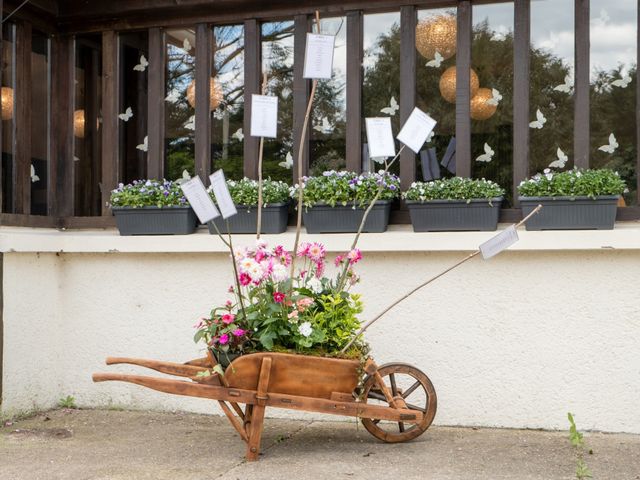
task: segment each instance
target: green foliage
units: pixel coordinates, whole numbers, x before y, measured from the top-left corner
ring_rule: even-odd
[[[447,179],[441,180],[437,180],[430,182],[415,182],[411,185],[410,189],[403,194],[404,198],[408,200],[423,202],[433,200],[457,200],[490,199],[504,196],[504,189],[490,180],[480,179],[481,180],[457,177]]]
[[[362,207],[370,203],[375,197],[379,189],[382,188],[379,200],[392,200],[398,197],[400,192],[400,181],[396,175],[389,173],[364,173],[359,175],[353,172],[346,172],[326,171],[321,176],[304,178],[303,191],[303,201],[305,206],[309,207],[322,202],[331,206],[354,204]],[[297,188],[291,188],[291,196],[297,199],[298,192]]]
[[[62,408],[74,409],[77,408],[74,397],[70,395],[67,396],[60,399],[59,398],[58,405],[61,409]]]
[[[227,182],[232,199],[236,205],[251,206],[256,206],[258,203],[258,181],[245,178],[239,181],[229,180]],[[268,179],[263,181],[263,203],[265,206],[269,204],[289,202],[289,185],[283,182]],[[211,191],[210,194],[215,201],[214,195]]]
[[[330,351],[335,351],[340,350],[345,347],[359,329],[361,325],[357,315],[363,312],[363,305],[359,295],[349,294],[345,292],[331,293],[322,295],[316,299],[317,306],[309,310],[309,314],[303,318],[311,318],[311,325],[323,332],[324,341],[320,342],[322,347]]]
[[[572,413],[567,414],[570,425],[569,436],[571,444],[575,447],[576,453],[576,479],[581,480],[587,478],[592,478],[592,474],[590,470],[587,466],[584,460],[584,454],[585,444],[583,434],[578,431]]]
[[[110,202],[112,207],[132,207],[136,208],[154,206],[161,208],[162,207],[188,206],[189,204],[185,197],[179,185],[175,182],[164,180],[136,180],[131,184],[125,185],[120,183],[118,187],[111,192]]]
[[[620,195],[625,191],[626,187],[625,183],[620,177],[618,173],[608,169],[585,170],[577,169],[556,173],[546,169],[543,174],[538,174],[528,180],[522,182],[518,187],[520,195],[529,197],[548,196],[586,196],[592,198],[601,195]]]

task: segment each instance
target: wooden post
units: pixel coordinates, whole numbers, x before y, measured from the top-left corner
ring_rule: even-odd
[[[116,187],[120,176],[119,151],[119,120],[118,116],[119,98],[119,41],[117,33],[113,30],[102,32],[103,65],[102,74],[102,115],[103,121],[102,126],[103,130],[102,155],[102,215],[110,215],[108,204],[111,190]]]
[[[470,86],[471,51],[472,23],[472,8],[470,0],[462,0],[458,3],[457,18],[457,43],[456,66],[456,84],[457,88],[456,97],[456,175],[462,177],[469,177],[471,173],[471,151]]]
[[[148,178],[162,179],[164,177],[165,163],[164,133],[165,123],[165,102],[166,56],[165,34],[161,28],[149,28],[149,52],[148,85],[147,115],[148,119],[148,151],[146,156],[147,162],[146,170]]]
[[[400,59],[400,124],[403,125],[406,121],[415,107],[416,99],[416,47],[415,49],[417,15],[415,7],[411,6],[405,6],[401,8],[401,36]],[[415,153],[410,149],[404,149],[400,157],[400,173],[401,185],[403,189],[408,189],[416,178],[416,160]]]
[[[590,59],[589,55],[590,43],[590,27],[589,0],[575,0],[575,56],[574,131],[574,165],[580,168],[589,168],[590,133],[589,101],[590,91]]]
[[[258,22],[254,19],[244,21],[245,54],[244,59],[244,75],[245,81],[244,100],[245,98],[244,108],[243,131],[245,132],[244,137],[244,175],[253,179],[257,179],[257,162],[259,143],[259,138],[250,136],[251,126],[251,95],[259,93],[259,86],[261,66],[261,38],[260,27]]]
[[[521,181],[525,180],[529,175],[529,124],[530,108],[529,104],[530,88],[529,80],[530,68],[530,5],[529,0],[515,0],[514,11],[514,71],[513,114],[513,205],[519,205],[518,199],[517,188]]]
[[[246,457],[248,461],[254,461],[258,459],[265,412],[268,388],[271,370],[272,359],[266,356],[262,361],[256,397],[257,403],[252,409],[250,431]]]
[[[15,214],[31,214],[31,177],[30,173],[31,163],[31,94],[32,82],[31,67],[32,33],[31,23],[19,22],[16,29],[16,60],[15,65],[16,73],[14,117],[15,132],[14,139],[15,164],[14,177]]]
[[[303,78],[304,60],[305,55],[306,37],[309,26],[309,20],[307,15],[297,15],[294,19],[294,57],[293,72],[294,76],[293,81],[293,127],[292,138],[294,139],[293,146],[293,158],[298,159],[299,154],[301,147],[303,151],[302,165],[303,176],[308,172],[309,164],[309,126],[303,135],[303,128],[304,120],[309,93],[309,80]],[[293,184],[298,183],[298,177],[297,162],[292,168],[292,176]],[[294,140],[299,138],[303,140],[304,146]]]
[[[210,86],[212,55],[212,45],[213,37],[212,30],[209,25],[200,23],[196,27],[196,35],[195,102],[195,174],[199,175],[204,184],[208,184],[211,171],[211,133]]]
[[[347,170],[360,173],[362,169],[362,90],[363,70],[362,66],[363,54],[363,17],[361,11],[347,12],[347,53],[346,108],[346,166]]]

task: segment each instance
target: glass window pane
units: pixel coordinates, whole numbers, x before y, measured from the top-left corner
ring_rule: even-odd
[[[333,60],[333,75],[331,79],[321,80],[318,83],[313,111],[310,148],[310,175],[317,175],[326,170],[337,170],[344,169],[346,164],[346,66],[346,17],[322,18],[322,34],[336,35]]]
[[[15,94],[14,90],[15,82],[15,25],[6,22],[3,27],[3,58],[1,98],[2,136],[2,163],[1,167],[2,183],[2,205],[1,212],[12,213],[14,209],[13,195],[14,191],[14,181],[13,176],[15,171],[14,164],[14,125],[13,121],[15,109]]]
[[[574,110],[574,0],[542,0],[531,3],[530,113],[530,173],[534,174],[548,168],[553,168],[557,170],[573,168]]]
[[[165,156],[166,160],[165,177],[174,180],[182,177],[182,173],[185,169],[191,176],[195,175],[195,107],[195,30],[191,28],[166,30],[167,54],[167,77],[165,109]]]
[[[32,38],[31,71],[32,75],[31,92],[32,97],[31,140],[31,214],[38,215],[47,215],[47,199],[48,171],[50,154],[49,147],[50,134],[48,121],[50,109],[49,40],[46,35],[34,31]]]
[[[471,99],[472,159],[472,177],[477,178],[485,178],[493,181],[505,188],[507,202],[512,203],[513,154],[513,22],[514,16],[513,3],[505,3],[473,6],[472,67],[477,75],[479,82],[477,92]]]
[[[226,178],[233,179],[241,179],[243,175],[243,139],[246,132],[243,132],[244,104],[244,30],[242,25],[214,26],[215,48],[213,74],[216,82],[222,90],[222,101],[219,107],[214,112],[212,122],[212,145],[214,170],[220,168],[224,170]]]
[[[627,183],[629,190],[625,197],[628,204],[637,203],[637,172],[636,167],[637,145],[636,129],[637,23],[637,2],[633,0],[620,0],[613,2],[606,0],[591,0],[590,42],[591,88],[590,104],[591,142],[591,166],[595,168],[606,167],[618,171]]]
[[[363,15],[363,40],[364,56],[363,60],[364,74],[362,97],[363,105],[362,109],[364,118],[373,117],[390,116],[394,135],[399,132],[399,112],[400,90],[399,80],[400,66],[400,15],[399,12],[372,14]],[[367,160],[369,155],[363,153],[363,170],[374,170],[378,168]],[[363,146],[367,142],[363,119],[362,130]],[[399,173],[399,163],[397,162],[392,168],[393,173]]]
[[[287,160],[293,155],[293,101],[294,21],[282,21],[265,23],[261,25],[262,46],[262,71],[268,75],[268,83],[267,94],[278,96],[278,136],[274,139],[265,139],[263,159],[263,177],[292,183],[292,163]]]

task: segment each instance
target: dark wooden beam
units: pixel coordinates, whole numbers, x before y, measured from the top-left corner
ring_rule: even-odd
[[[4,196],[3,192],[4,178],[2,155],[3,150],[4,152],[3,137],[3,129],[2,122],[0,119],[0,214],[3,212],[5,208],[3,200]],[[4,58],[4,48],[0,48],[0,85],[3,74]],[[4,30],[0,23],[0,45],[4,45]],[[4,14],[4,5],[3,0],[0,0],[0,18],[2,18]],[[2,358],[0,354],[0,366],[2,362]],[[0,385],[1,383],[1,374],[0,376]],[[0,399],[2,398],[0,394]]]
[[[590,25],[589,0],[575,0],[575,90],[574,99],[575,103],[574,118],[574,165],[583,168],[588,168],[589,164],[590,134],[590,114],[589,110],[590,82]]]
[[[21,22],[16,25],[16,84],[14,88],[15,94],[14,116],[15,134],[14,139],[15,165],[14,176],[15,214],[31,214],[31,178],[30,174],[31,160],[31,93],[32,88],[31,67],[32,35],[31,23]]]
[[[636,204],[640,206],[640,71],[638,68],[636,71],[636,175],[637,179],[636,192]],[[636,65],[640,65],[640,14],[637,17],[636,56]],[[639,12],[640,10],[640,0],[638,0],[638,4],[637,6]]]
[[[74,163],[73,158],[73,112],[75,57],[75,42],[73,36],[53,36],[51,61],[52,69],[52,109],[51,128],[52,132],[51,145],[52,159],[51,157],[48,210],[48,214],[55,216],[69,216],[74,214],[73,180]]]
[[[9,21],[20,22],[27,22],[31,24],[33,29],[46,33],[53,34],[57,32],[57,18],[58,12],[56,0],[31,0],[22,6],[23,0],[5,0],[4,5],[2,19],[9,18]]]
[[[111,190],[117,186],[120,176],[119,147],[119,121],[118,114],[120,100],[118,83],[119,75],[119,39],[117,33],[113,31],[107,31],[102,34],[102,117],[103,138],[102,147],[102,179],[101,183],[102,199],[102,215],[110,215],[108,204]]]
[[[403,6],[401,10],[400,58],[400,128],[405,122],[415,107],[416,101],[416,58],[415,37],[417,18],[417,13],[415,7],[411,6]],[[408,189],[411,184],[415,181],[416,175],[416,164],[415,153],[407,147],[402,152],[400,158],[400,173],[401,185],[403,189]]]
[[[166,53],[165,36],[162,28],[150,28],[148,33],[149,41],[148,93],[147,106],[148,128],[147,175],[150,178],[160,179],[164,177],[165,150],[164,146],[165,118],[165,99],[166,61]]]
[[[251,95],[259,93],[260,89],[261,61],[261,33],[259,24],[255,19],[244,21],[244,43],[245,47],[244,66],[244,77],[245,81],[244,90],[244,98],[245,100],[243,126],[244,138],[244,175],[250,178],[258,179],[258,158],[259,138],[250,136],[251,126]]]
[[[518,206],[517,188],[521,181],[529,177],[529,122],[530,112],[529,101],[530,49],[530,5],[529,0],[515,0],[514,11],[514,54],[513,107],[513,199],[514,205]]]
[[[346,108],[346,167],[348,171],[361,172],[362,166],[362,92],[363,71],[362,67],[363,55],[363,17],[361,11],[347,12],[347,52]]]
[[[457,42],[456,65],[456,84],[457,88],[456,101],[456,175],[462,177],[469,177],[471,173],[471,131],[470,108],[470,80],[471,58],[472,24],[472,8],[470,0],[462,0],[458,3],[457,16]]]
[[[309,128],[307,128],[303,150],[302,168],[302,172],[298,172],[298,159],[300,147],[300,142],[303,132],[302,126],[303,126],[309,95],[309,80],[303,78],[303,71],[305,55],[306,37],[309,27],[309,17],[306,15],[296,15],[294,18],[294,57],[293,72],[294,76],[293,81],[293,130],[292,134],[293,142],[293,151],[294,167],[292,167],[292,180],[294,184],[298,183],[299,176],[306,175],[309,169]]]
[[[210,84],[212,61],[213,30],[209,25],[201,23],[196,26],[196,34],[195,97],[196,101],[195,110],[195,173],[200,176],[205,186],[209,181],[209,176],[211,172],[211,133]]]

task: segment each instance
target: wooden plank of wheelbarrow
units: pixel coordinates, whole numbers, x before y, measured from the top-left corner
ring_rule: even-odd
[[[120,357],[107,357],[106,362],[107,365],[122,364],[126,364],[139,366],[151,369],[167,374],[185,377],[191,377],[195,376],[200,372],[206,371],[208,369],[202,367],[162,361],[144,359]]]

